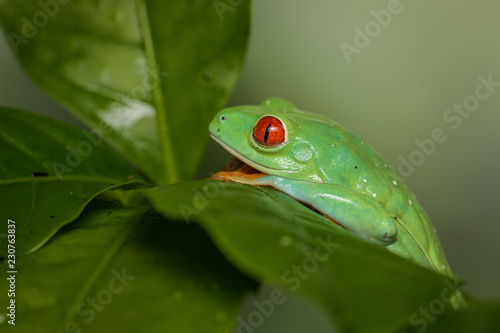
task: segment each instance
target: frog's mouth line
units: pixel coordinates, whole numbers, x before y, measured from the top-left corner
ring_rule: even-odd
[[[219,138],[215,135],[211,133],[210,136],[220,145],[225,149],[238,160],[250,168],[265,175],[268,174],[272,175],[274,171],[289,172],[293,173],[299,170],[285,170],[267,167],[261,164],[252,161],[238,152],[232,148]],[[228,164],[232,162],[230,161]],[[235,171],[237,170],[232,170]]]

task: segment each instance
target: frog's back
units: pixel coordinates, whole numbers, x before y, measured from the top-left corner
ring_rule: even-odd
[[[361,139],[335,122],[321,116],[311,114],[307,117],[311,122],[309,135],[322,138],[323,145],[315,147],[316,155],[315,161],[319,176],[326,183],[337,184],[354,191],[358,191],[378,201],[390,216],[395,219],[398,229],[397,241],[389,246],[390,250],[404,257],[409,258],[446,275],[453,276],[446,260],[433,227],[424,211],[416,199],[404,185],[392,168],[367,144]],[[303,130],[307,131],[307,124],[302,123]]]

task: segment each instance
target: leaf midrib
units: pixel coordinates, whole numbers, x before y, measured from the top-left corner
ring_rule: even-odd
[[[167,184],[178,182],[179,178],[176,161],[173,152],[173,147],[170,138],[170,132],[168,127],[167,116],[164,103],[164,98],[160,83],[152,88],[153,97],[153,103],[157,113],[157,125],[160,147],[160,153],[163,157],[165,174],[159,179]],[[136,0],[139,17],[140,31],[143,37],[146,56],[146,60],[148,71],[152,77],[152,81],[157,82],[161,82],[158,73],[158,64],[154,47],[149,18],[149,14],[145,0]]]

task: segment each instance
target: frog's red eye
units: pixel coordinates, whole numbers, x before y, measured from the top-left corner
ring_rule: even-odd
[[[253,132],[253,136],[255,140],[260,144],[271,147],[279,145],[285,142],[286,138],[286,130],[284,125],[281,120],[275,117],[271,116],[265,116],[258,120],[258,121],[254,127]]]

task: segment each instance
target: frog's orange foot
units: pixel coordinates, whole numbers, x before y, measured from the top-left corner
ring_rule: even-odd
[[[223,170],[212,175],[211,179],[226,181],[230,181],[247,184],[255,184],[255,180],[264,176],[267,176],[267,174],[262,173],[241,161],[235,158],[234,158],[226,164],[222,169]]]
[[[212,179],[226,181],[230,181],[247,184],[254,184],[256,179],[257,179],[267,175],[266,174],[260,173],[255,173],[249,174],[244,172],[238,171],[222,171],[212,175]]]

